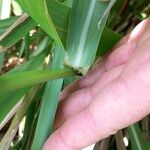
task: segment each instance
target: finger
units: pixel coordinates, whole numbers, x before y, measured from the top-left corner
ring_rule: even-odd
[[[150,22],[150,18],[149,18],[147,19],[146,19],[137,25],[133,30],[130,35],[129,40],[128,38],[128,43],[132,42],[133,41],[137,41],[138,44],[142,43],[149,37],[150,33],[150,27],[149,29]]]
[[[114,51],[108,56],[103,61],[101,64],[97,65],[84,77],[74,82],[64,89],[61,94],[60,99],[65,99],[69,94],[86,87],[91,85],[107,71],[114,68],[115,67],[125,64],[129,59],[132,55],[135,49],[136,45],[136,43],[134,42],[130,42],[132,43],[129,43],[120,47]]]
[[[86,108],[89,104],[95,95],[105,86],[114,79],[119,76],[124,67],[125,66],[119,66],[107,72],[93,85],[85,88],[70,95],[66,100],[61,102],[57,110],[55,122],[54,127],[56,128],[60,126],[69,118],[79,112]]]
[[[149,94],[148,90],[144,91],[141,88],[133,86],[136,83],[133,80],[133,85],[129,84],[123,80],[119,77],[113,81],[107,86],[97,95],[88,108],[69,119],[64,123],[62,127],[57,130],[47,141],[44,147],[44,150],[49,150],[49,147],[53,147],[53,150],[78,150],[83,148],[90,144],[107,137],[112,134],[116,133],[118,130],[128,126],[129,125],[138,121],[149,113],[150,101],[146,99],[149,98]],[[143,93],[147,95],[143,97]]]

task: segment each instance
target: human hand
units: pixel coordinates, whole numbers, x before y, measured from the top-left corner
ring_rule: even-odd
[[[55,126],[59,127],[46,142],[43,149],[45,150],[49,150],[52,148],[54,150],[79,150],[95,142],[105,138],[115,133],[119,130],[128,126],[138,121],[150,113],[150,97],[149,93],[150,85],[150,19],[147,19],[139,24],[132,32],[121,40],[113,49],[112,53],[104,57],[102,61],[97,63],[91,71],[84,77],[75,82],[69,86],[62,92],[61,97],[64,100],[61,100],[56,117]]]

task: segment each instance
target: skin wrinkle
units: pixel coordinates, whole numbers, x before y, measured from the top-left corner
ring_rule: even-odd
[[[87,88],[81,91],[81,92],[79,91],[78,93],[78,91],[72,94],[71,96],[74,97],[74,96],[75,95],[75,97],[77,97],[75,94],[78,94],[80,92],[81,93],[82,92],[84,98],[86,97],[86,100],[83,101],[85,102],[89,101],[89,99],[93,99],[91,98],[93,97],[90,89],[92,88],[88,87]],[[83,105],[80,106],[84,108],[84,103]],[[82,99],[79,100],[82,101]],[[70,98],[71,100],[71,97]],[[77,99],[78,98],[76,98],[76,99]],[[88,100],[87,99],[88,97]],[[69,103],[69,100],[68,101]],[[67,102],[67,101],[66,100],[66,102]],[[65,104],[64,103],[64,105],[65,105]]]
[[[97,121],[95,119],[89,108],[87,108],[84,112],[87,117],[88,115],[89,120],[89,124],[91,124],[91,128],[94,130],[96,131],[94,132],[97,132],[99,128],[98,127]],[[99,138],[99,135],[98,136]]]
[[[100,126],[99,122],[97,121],[89,108],[86,109],[89,117],[87,118],[91,118],[89,120],[90,123],[91,121],[90,125],[92,123],[94,129],[95,127],[95,132],[97,135],[95,139],[99,139],[100,141],[99,137],[101,137],[101,131],[99,130]],[[117,131],[118,130],[114,129],[110,131],[114,132],[113,133],[114,135]],[[103,137],[106,138],[110,136],[110,134],[108,134]],[[93,142],[89,143],[91,144],[95,143]],[[107,130],[104,131],[107,133]],[[103,122],[100,123],[103,124]]]
[[[113,52],[112,53],[107,59],[107,63],[105,65],[106,71],[108,71],[113,68],[124,64],[128,62],[128,61],[131,57],[133,54],[135,50],[136,44],[137,43],[133,42],[128,44],[127,44],[120,47]]]
[[[110,82],[119,76],[121,72],[125,65],[120,65],[122,66],[119,66],[107,72],[102,76],[100,80],[96,80],[98,81],[93,85],[93,88],[92,86],[95,95],[98,94],[99,91],[103,88]]]
[[[57,135],[57,138],[54,138],[54,142],[55,140],[56,142],[57,143],[53,142],[56,143],[50,146],[47,144],[48,145],[45,144],[43,148],[43,150],[49,150],[52,146],[54,150],[57,146],[58,149],[69,150],[71,149],[68,149],[67,144],[66,146],[63,140],[60,136],[60,133],[58,133],[57,132],[59,132],[57,130],[55,134],[54,132],[54,135],[53,133],[51,137],[53,137],[56,133],[57,133]],[[48,142],[49,141],[45,142],[48,143]],[[58,142],[59,144],[57,144]],[[60,144],[60,143],[61,143],[62,144]]]
[[[62,133],[61,130],[58,130],[58,136],[62,142],[63,144],[66,148],[66,150],[69,150],[69,145],[68,145],[66,141],[65,143],[65,141],[61,133]]]
[[[126,78],[132,79],[135,78],[135,76],[133,76],[135,73],[136,77],[136,78],[137,78],[139,74],[143,74],[144,70],[144,66],[145,68],[146,69],[149,65],[150,67],[149,62],[150,64],[150,56],[149,52],[150,50],[146,48],[149,46],[149,39],[148,39],[141,48],[143,50],[137,50],[135,54],[134,55],[134,59],[130,61],[130,62],[127,66],[122,73],[122,77],[123,75],[125,79]],[[142,54],[144,50],[145,51],[147,51],[144,53],[144,57]],[[143,77],[144,76],[140,77],[143,78]],[[137,61],[138,58],[138,63]],[[131,68],[133,69],[128,69]],[[141,56],[142,55],[142,58]]]
[[[143,100],[142,99],[144,100],[143,93],[141,92],[144,87],[145,86],[141,86],[141,83],[137,84],[138,83],[136,79],[134,78],[130,79],[125,77],[121,75],[119,76],[120,80],[120,84],[125,92],[126,94],[127,92],[129,96],[130,94],[130,98],[129,100],[127,94],[124,95],[127,96],[125,103],[126,101],[127,103],[136,107],[136,105],[141,106],[138,108],[137,106],[138,111],[137,112],[139,113],[139,117],[138,114],[135,114],[134,118],[136,119],[134,120],[140,120],[141,118],[141,114],[144,114],[142,113],[147,114],[143,112],[147,112],[145,110],[146,107],[143,107],[144,109],[141,108],[142,104],[143,106],[143,101],[139,101],[141,100],[139,99]],[[132,115],[130,119],[130,116],[128,116],[129,123],[132,119],[133,121],[133,117]],[[136,93],[138,93],[138,102],[137,100]],[[144,95],[149,95],[149,92],[147,92],[147,94],[145,93]],[[131,110],[129,111],[127,112],[129,112],[133,111]],[[134,85],[136,84],[137,86]],[[134,124],[134,121],[133,122]]]
[[[63,125],[63,122],[69,118],[75,113],[72,112],[80,112],[83,108],[84,110],[85,106],[88,106],[91,100],[92,99],[94,98],[93,89],[92,87],[86,87],[88,88],[84,89],[83,93],[86,93],[82,95],[86,95],[82,97],[84,97],[84,99],[85,99],[86,96],[86,99],[87,100],[83,100],[81,99],[80,98],[80,103],[83,105],[80,105],[80,108],[77,106],[79,102],[79,98],[77,101],[72,101],[74,102],[73,104],[71,100],[71,106],[70,103],[69,99],[72,99],[72,97],[76,98],[76,100],[78,95],[82,92],[83,91],[78,91],[74,93],[69,97],[68,96],[68,100],[64,102],[60,108],[58,108],[58,113],[57,111],[56,117],[57,119],[55,121],[55,128],[59,127],[62,123]],[[69,108],[69,111],[67,111],[67,108]],[[77,95],[76,97],[76,95],[74,94],[79,94]],[[70,109],[72,110],[70,113]],[[82,104],[81,102],[82,101]],[[62,108],[64,109],[61,109]]]
[[[85,120],[83,119],[88,118],[89,131],[93,133],[93,132],[97,132],[98,134],[98,126],[91,113],[89,109],[87,108],[86,110],[82,112],[82,120]],[[81,143],[83,141],[82,145],[81,148],[84,148],[85,146],[84,141],[85,141],[83,138],[81,141],[80,139]],[[79,147],[77,147],[77,150],[79,150]],[[90,143],[89,145],[93,143],[94,142]],[[99,135],[96,136],[99,137],[100,133]],[[85,123],[83,122],[82,122],[83,124]],[[86,124],[86,119],[85,122]],[[88,134],[90,133],[85,133]],[[90,136],[92,136],[91,134]]]
[[[111,135],[117,132],[118,130],[118,124],[113,124],[112,126],[112,119],[110,118],[113,114],[113,122],[120,122],[122,121],[118,121],[118,114],[122,114],[118,108],[122,108],[121,107],[117,105],[120,104],[121,100],[117,98],[121,96],[119,95],[126,96],[127,90],[126,82],[122,84],[122,81],[120,81],[120,77],[119,77],[115,79],[115,83],[113,80],[113,82],[115,85],[116,91],[114,96],[112,92],[111,93],[106,95],[106,90],[101,93],[101,97],[102,97],[106,100],[100,101],[96,101],[99,102],[95,104],[91,104],[90,108],[92,109],[91,112],[96,112],[92,115],[96,117],[95,120],[97,120],[99,122],[105,118],[104,126],[102,128],[106,134]],[[98,112],[98,106],[101,106],[101,109],[104,110],[100,112],[100,114],[104,113],[103,116],[96,116],[95,113]],[[104,114],[105,110],[111,110],[112,114],[108,113],[107,115],[107,112],[105,113]],[[114,86],[110,87],[109,86],[104,89],[112,89],[113,87]],[[112,97],[111,101],[110,102],[110,97]],[[97,106],[95,107],[93,109],[93,106]],[[103,92],[104,94],[104,95],[102,94]],[[97,97],[99,97],[98,95]],[[99,99],[101,99],[100,97]],[[109,117],[109,121],[108,119]],[[107,130],[104,130],[105,129]]]

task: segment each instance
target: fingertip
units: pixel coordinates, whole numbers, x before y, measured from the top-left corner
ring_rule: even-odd
[[[60,129],[57,130],[48,138],[43,147],[43,150],[70,150],[61,137],[59,130]]]
[[[149,29],[149,25],[150,19],[148,18],[144,20],[135,27],[131,33],[129,38],[128,43],[129,43],[135,40],[140,40],[141,38],[141,36],[144,32],[147,27],[147,24]]]

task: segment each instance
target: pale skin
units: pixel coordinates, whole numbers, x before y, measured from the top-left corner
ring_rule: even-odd
[[[146,116],[150,113],[150,44],[150,19],[147,19],[142,22],[129,34],[122,39],[119,43],[114,46],[111,53],[106,55],[102,60],[97,62],[87,75],[70,85],[62,92],[61,97],[61,102],[59,106],[58,111],[56,116],[55,125],[58,129],[48,139],[43,148],[45,150],[79,150],[93,143],[103,139],[115,133],[119,130],[124,128],[140,120]]]

